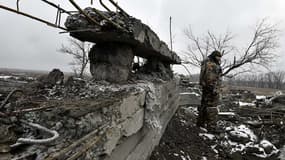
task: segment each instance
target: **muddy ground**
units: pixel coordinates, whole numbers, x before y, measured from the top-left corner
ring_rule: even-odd
[[[165,132],[159,144],[155,149],[152,154],[150,160],[227,160],[232,159],[225,150],[218,146],[214,146],[218,143],[205,137],[201,136],[201,133],[210,134],[214,134],[217,140],[223,133],[211,133],[206,131],[202,128],[195,127],[196,118],[196,114],[185,107],[180,107],[169,123]],[[285,135],[284,137],[285,130],[285,126],[275,125],[267,125],[261,128],[256,128],[252,127],[257,136],[261,136],[266,139],[272,142],[277,148],[282,149],[285,143]],[[284,160],[285,157],[281,158],[273,157],[276,159]],[[273,158],[268,158],[269,160]]]
[[[202,138],[199,134],[205,132],[204,130],[195,126],[196,116],[193,112],[187,112],[184,107],[180,107],[170,122],[160,142],[159,146],[156,147],[150,159],[151,160],[184,160],[182,159],[189,160],[202,160],[207,158],[208,160],[225,159],[226,158],[216,154],[211,147],[213,143],[210,141]]]

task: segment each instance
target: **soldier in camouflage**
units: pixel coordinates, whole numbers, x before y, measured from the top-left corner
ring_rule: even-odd
[[[198,111],[197,126],[202,127],[212,128],[212,127],[216,126],[217,117],[218,111],[217,107],[219,100],[219,94],[221,86],[221,78],[222,70],[220,65],[221,59],[222,54],[218,51],[214,51],[202,62],[200,76],[200,84],[202,88],[202,95],[201,106],[198,107]]]

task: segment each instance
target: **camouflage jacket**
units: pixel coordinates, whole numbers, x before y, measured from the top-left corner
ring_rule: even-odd
[[[212,87],[214,89],[220,88],[221,84],[221,80],[222,70],[220,65],[212,60],[212,59],[207,58],[202,62],[200,74],[200,84],[204,89],[204,87],[208,88]]]

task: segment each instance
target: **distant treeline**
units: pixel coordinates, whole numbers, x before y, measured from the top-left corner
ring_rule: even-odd
[[[268,88],[285,90],[285,71],[275,71],[277,72],[272,72],[257,74],[242,74],[232,78],[225,78],[223,79],[223,83],[230,84],[228,85],[243,86],[261,88]],[[184,78],[182,79],[187,79],[192,82],[198,82],[199,80],[199,74],[195,74],[190,76],[187,76],[179,75]]]
[[[261,88],[265,88],[280,89],[285,89],[285,72],[283,71],[278,71],[274,72],[271,72],[259,74],[254,74],[240,75],[233,78],[227,79],[226,81],[229,85],[244,86]]]

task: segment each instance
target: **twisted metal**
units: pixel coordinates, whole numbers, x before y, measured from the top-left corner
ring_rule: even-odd
[[[100,4],[108,11],[111,12],[111,10],[104,4],[102,0],[99,0]]]
[[[119,5],[112,0],[109,0],[117,9],[121,11],[122,14],[126,17],[130,17]]]

